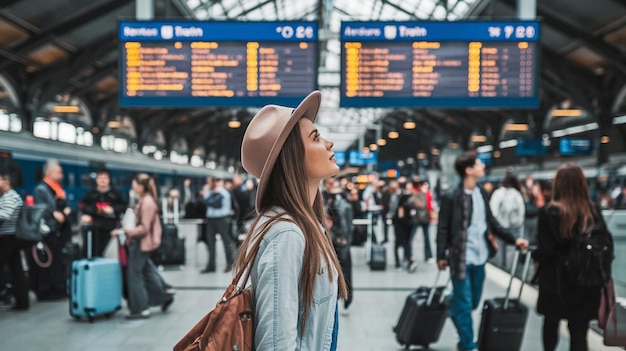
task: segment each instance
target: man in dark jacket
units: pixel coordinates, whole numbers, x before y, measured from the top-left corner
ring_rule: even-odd
[[[127,202],[119,191],[112,188],[110,174],[106,169],[99,169],[96,174],[96,186],[86,194],[80,203],[84,216],[81,220],[87,224],[90,224],[92,233],[92,251],[91,253],[93,257],[102,257],[110,237],[110,233],[117,225],[127,206]],[[87,258],[87,231],[83,231],[83,256]]]
[[[44,177],[41,183],[34,188],[34,200],[36,204],[44,204],[46,208],[43,217],[48,233],[41,244],[36,245],[37,252],[29,261],[29,276],[31,287],[36,293],[39,300],[52,300],[66,297],[66,273],[68,268],[65,261],[59,258],[63,257],[63,249],[70,236],[70,227],[68,219],[71,211],[67,204],[65,191],[62,186],[63,172],[61,165],[55,160],[48,160],[43,169]],[[47,263],[40,262],[45,259]],[[48,256],[47,251],[53,256]],[[34,260],[35,255],[38,259]]]
[[[449,263],[453,286],[452,304],[450,314],[460,338],[458,349],[462,351],[477,350],[477,345],[474,340],[473,325],[471,314],[480,302],[485,278],[485,264],[488,258],[493,255],[495,250],[488,239],[488,233],[493,233],[508,243],[513,244],[523,249],[527,248],[528,242],[524,239],[517,239],[503,228],[499,224],[492,214],[488,205],[486,193],[477,184],[477,180],[484,176],[484,164],[472,153],[467,152],[458,156],[455,162],[455,169],[462,179],[458,187],[452,189],[442,197],[439,219],[437,238],[437,257],[439,270],[443,270]]]

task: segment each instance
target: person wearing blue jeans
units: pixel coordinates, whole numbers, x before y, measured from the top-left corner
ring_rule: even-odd
[[[455,169],[462,179],[460,184],[442,196],[437,234],[437,262],[439,269],[444,270],[449,264],[453,285],[450,316],[457,330],[460,339],[457,347],[459,351],[472,351],[477,350],[477,345],[474,339],[473,324],[471,314],[473,309],[477,308],[480,302],[485,278],[484,266],[489,258],[496,254],[488,234],[493,233],[506,242],[517,246],[523,249],[527,248],[528,242],[524,239],[517,239],[500,225],[494,217],[489,208],[485,191],[477,185],[477,180],[484,176],[484,164],[472,153],[467,152],[458,156],[455,162]]]
[[[473,339],[473,325],[471,312],[478,307],[481,299],[485,277],[485,269],[484,265],[472,265],[466,266],[466,279],[452,278],[453,289],[452,298],[453,303],[450,312],[450,316],[459,334],[460,340],[459,346],[465,345],[466,349],[475,349],[476,345]]]

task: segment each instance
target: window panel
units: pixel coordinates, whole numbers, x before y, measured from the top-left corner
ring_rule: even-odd
[[[434,2],[431,0],[425,0],[421,2],[419,7],[418,10],[420,12],[426,13],[430,13],[434,10],[435,6],[435,2]]]
[[[76,130],[75,126],[72,125],[67,123],[59,123],[58,126],[58,140],[62,142],[74,144],[76,143]]]
[[[0,110],[0,130],[7,131],[9,130],[10,123],[9,120],[9,115],[4,112],[4,110]]]
[[[42,120],[34,122],[33,127],[33,132],[34,136],[45,139],[50,139],[50,122]]]
[[[187,5],[191,10],[195,9],[201,4],[200,0],[187,0]]]
[[[437,6],[434,12],[433,13],[433,18],[439,20],[445,19],[447,14],[445,9],[441,6]]]
[[[208,11],[207,13],[206,9],[199,9],[195,11],[195,14],[198,19],[206,19],[208,16]]]
[[[469,5],[465,2],[459,2],[456,6],[453,11],[454,14],[458,16],[461,16],[466,13],[469,9]]]

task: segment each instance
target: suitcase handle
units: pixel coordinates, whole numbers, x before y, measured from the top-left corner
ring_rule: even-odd
[[[88,224],[81,224],[82,228],[86,231],[87,243],[83,243],[83,245],[87,245],[87,257],[88,261],[93,259],[92,244],[93,239],[92,234],[93,236],[92,229],[92,225]]]
[[[511,276],[507,290],[503,306],[503,310],[507,310],[510,299],[510,292],[514,278],[515,278],[515,272],[517,267],[521,249],[516,249],[513,263],[511,271]],[[521,280],[521,285],[519,291],[517,300],[520,301],[523,289],[528,272],[531,255],[528,249],[522,252],[526,255]]]
[[[168,198],[164,196],[161,200],[162,203],[161,206],[163,217],[162,219],[164,224],[166,224],[170,223],[170,220],[168,208]],[[173,211],[171,219],[174,224],[178,225],[179,221],[180,213],[178,199],[177,199],[173,201]]]
[[[438,269],[437,272],[434,283],[431,289],[430,290],[428,298],[426,304],[428,306],[430,306],[434,297],[438,282],[441,274],[441,270]],[[439,302],[440,304],[443,303],[443,302],[445,298],[445,294],[442,292]],[[447,288],[451,281],[451,276],[450,276],[447,281],[445,286],[444,289]]]

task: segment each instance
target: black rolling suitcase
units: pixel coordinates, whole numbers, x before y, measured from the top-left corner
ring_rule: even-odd
[[[369,261],[370,270],[376,271],[381,270],[386,270],[387,262],[387,256],[386,247],[379,243],[374,232],[373,212],[367,212],[367,237],[366,248],[369,248],[370,252]]]
[[[511,272],[511,277],[505,297],[485,300],[483,307],[478,339],[478,348],[482,351],[516,351],[520,350],[528,314],[528,307],[521,303],[521,296],[529,265],[530,259],[530,251],[526,251],[526,256],[519,293],[517,299],[510,299],[510,292],[519,257],[519,250],[517,250],[515,256]]]
[[[161,244],[158,249],[152,252],[151,257],[154,264],[158,266],[183,266],[185,263],[185,239],[179,237],[178,222],[179,217],[178,204],[175,200],[174,203],[174,210],[171,219],[167,212],[167,203],[165,198],[162,204],[163,214],[163,220]]]
[[[428,350],[429,344],[436,342],[439,338],[445,322],[449,315],[450,305],[448,300],[445,295],[445,290],[447,286],[437,286],[441,271],[438,271],[433,287],[420,287],[414,292],[407,297],[404,307],[397,324],[394,328],[397,341],[408,350],[413,345],[419,345]]]
[[[370,267],[371,270],[386,270],[387,262],[386,258],[387,256],[386,252],[386,248],[381,244],[372,244],[371,252]]]

